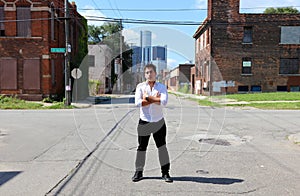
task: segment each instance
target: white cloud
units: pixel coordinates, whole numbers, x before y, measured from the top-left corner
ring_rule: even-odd
[[[80,14],[85,17],[88,21],[88,25],[93,25],[100,26],[104,24],[104,21],[99,21],[91,20],[92,17],[107,17],[100,11],[99,10],[95,10],[95,8],[91,6],[87,5],[88,6],[85,6],[83,10],[79,11]],[[97,18],[93,18],[96,19],[97,19]],[[98,18],[99,19],[101,18]]]
[[[207,0],[195,0],[195,7],[199,9],[207,9]]]
[[[140,34],[137,32],[133,30],[129,29],[124,29],[122,32],[123,37],[124,35],[124,41],[128,44],[132,44],[138,46],[140,43]]]
[[[178,60],[170,58],[167,58],[167,67],[168,69],[172,69],[178,66],[179,64]]]

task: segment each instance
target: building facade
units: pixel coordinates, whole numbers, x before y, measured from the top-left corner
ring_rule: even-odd
[[[10,1],[0,0],[0,90],[0,94],[13,95],[30,100],[40,100],[48,96],[59,97],[64,95],[64,52],[52,50],[55,48],[66,48],[65,40],[64,17],[64,2],[59,0],[46,1],[38,0],[33,1],[29,0],[22,0]],[[69,43],[71,47],[71,51],[69,54],[71,67],[76,66],[86,54],[87,50],[87,28],[86,21],[82,16],[78,14],[75,2],[69,5],[70,20],[69,18]]]
[[[167,85],[168,89],[175,91],[185,91],[185,93],[189,93],[190,92],[191,80],[191,68],[195,66],[194,64],[179,64],[179,66],[173,69],[168,73],[170,74],[163,76],[168,79],[166,80],[168,81],[162,83],[165,83]]]
[[[193,93],[205,94],[232,93],[261,92],[290,91],[299,91],[300,85],[300,73],[299,69],[300,47],[300,42],[299,38],[300,30],[300,14],[243,14],[239,13],[240,5],[240,0],[234,0],[223,1],[217,0],[208,0],[208,13],[207,17],[203,23],[197,30],[194,35],[195,41],[195,82],[202,87]]]
[[[112,92],[111,75],[111,65],[112,53],[112,49],[107,46],[107,45],[102,44],[98,44],[96,45],[90,45],[88,46],[89,64],[89,73],[90,95],[95,95],[99,94],[110,93]]]

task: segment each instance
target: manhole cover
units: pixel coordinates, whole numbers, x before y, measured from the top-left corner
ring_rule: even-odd
[[[198,142],[203,143],[212,144],[216,145],[229,146],[231,145],[229,141],[228,143],[228,141],[223,139],[207,138],[203,138],[198,140],[200,141]]]

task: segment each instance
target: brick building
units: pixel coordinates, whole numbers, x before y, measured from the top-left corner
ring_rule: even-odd
[[[202,87],[193,93],[207,94],[211,94],[223,92],[231,93],[250,92],[299,91],[300,85],[300,73],[299,69],[300,47],[300,14],[243,14],[239,13],[240,0],[208,0],[208,13],[207,17],[203,23],[194,34],[196,51],[195,58],[196,69],[195,74],[195,82]]]
[[[169,89],[176,91],[178,91],[187,87],[188,88],[190,87],[191,77],[191,68],[195,65],[193,64],[179,64],[179,66],[171,70],[168,75],[167,80],[166,82],[165,82]]]
[[[22,98],[32,100],[40,100],[45,97],[52,96],[60,96],[64,94],[64,53],[51,53],[51,48],[65,48],[64,11],[64,1],[60,0],[18,0],[14,1],[8,0],[0,0],[0,90],[0,94],[11,95],[16,95]],[[71,67],[76,66],[87,53],[87,21],[77,12],[75,2],[69,5],[70,21],[69,25],[70,33],[69,38],[72,49],[70,56]]]

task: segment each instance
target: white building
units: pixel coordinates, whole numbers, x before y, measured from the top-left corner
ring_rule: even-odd
[[[111,92],[112,91],[111,78],[111,68],[112,54],[112,50],[106,45],[102,44],[98,44],[96,45],[89,45],[88,47],[89,63],[89,85],[90,95],[102,94]]]

